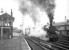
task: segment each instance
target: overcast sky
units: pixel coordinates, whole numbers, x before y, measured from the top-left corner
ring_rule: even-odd
[[[56,0],[56,5],[55,14],[54,13],[55,17],[54,15],[55,19],[56,22],[60,22],[64,21],[66,15],[67,18],[69,18],[69,13],[68,15],[69,9],[68,5],[69,6],[68,2],[69,4],[69,0]]]

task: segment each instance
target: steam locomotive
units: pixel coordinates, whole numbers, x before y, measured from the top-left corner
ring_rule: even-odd
[[[57,30],[55,26],[49,27],[49,29],[44,26],[44,31],[47,31],[48,36],[49,40],[49,41],[54,42],[58,41],[58,37]]]
[[[36,35],[38,36],[32,35],[30,33],[24,34],[27,36],[32,37],[36,37],[43,40],[47,41],[54,42],[58,41],[59,37],[58,39],[58,35],[56,31],[58,30],[54,27],[56,26],[49,27],[49,29],[44,26],[43,29],[46,33],[47,34],[43,34],[40,36]]]

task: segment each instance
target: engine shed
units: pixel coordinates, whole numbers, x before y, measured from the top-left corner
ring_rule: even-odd
[[[2,13],[4,14],[0,15],[0,39],[6,39],[14,37],[13,36],[13,27],[14,17],[12,17],[12,12],[10,16],[8,13]]]

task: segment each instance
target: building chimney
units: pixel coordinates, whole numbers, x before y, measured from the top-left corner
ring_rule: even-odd
[[[11,18],[13,15],[12,9],[11,8]]]

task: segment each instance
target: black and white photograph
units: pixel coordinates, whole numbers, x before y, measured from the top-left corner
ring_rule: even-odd
[[[0,50],[69,50],[69,0],[0,0]]]

